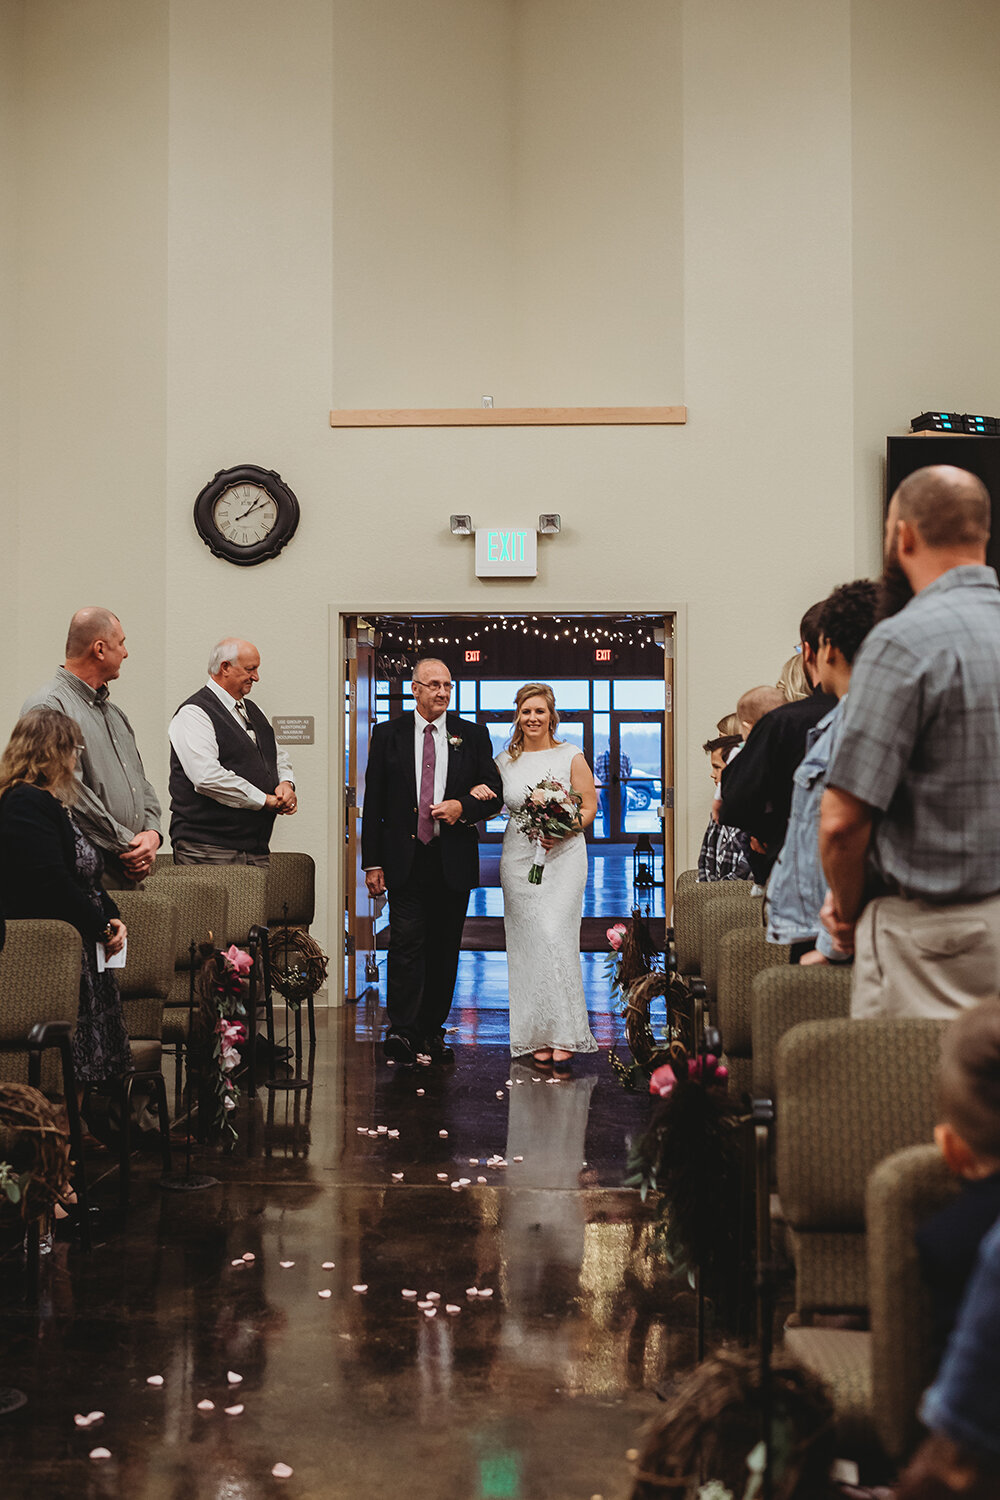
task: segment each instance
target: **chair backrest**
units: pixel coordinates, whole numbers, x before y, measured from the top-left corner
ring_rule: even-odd
[[[778,1045],[777,1185],[783,1211],[791,1232],[796,1265],[796,1303],[800,1310],[864,1308],[868,1303],[865,1252],[865,1188],[869,1174],[880,1161],[904,1147],[930,1141],[935,1121],[935,1085],[943,1021],[921,1018],[809,1021],[788,1031]]]
[[[713,1002],[717,996],[720,944],[726,933],[742,928],[762,928],[762,903],[760,898],[751,896],[750,882],[717,882],[714,887],[723,894],[714,894],[704,902],[701,912],[701,975],[708,999]]]
[[[718,952],[717,1017],[725,1054],[730,1057],[749,1057],[752,1052],[750,999],[754,982],[758,974],[775,966],[788,969],[788,947],[768,942],[765,929],[761,926],[730,930],[722,936]]]
[[[698,885],[696,870],[686,870],[677,877],[674,894],[673,919],[675,962],[678,974],[686,976],[698,974],[700,930]]]
[[[162,893],[165,887],[157,887],[157,895],[149,895],[146,890],[118,892],[116,898],[128,935],[126,965],[118,974],[119,989],[126,1028],[131,1038],[159,1039],[162,1032],[163,1006],[173,985],[179,941],[180,912],[176,904]]]
[[[308,853],[275,851],[271,853],[267,876],[267,925],[274,927],[285,924],[308,929],[315,916],[315,861]]]
[[[850,966],[836,965],[788,965],[764,969],[751,982],[750,1010],[753,1097],[777,1099],[776,1057],[779,1041],[792,1027],[807,1021],[842,1019],[850,1017],[851,972]]]
[[[898,1462],[907,1457],[921,1435],[916,1413],[919,1397],[934,1375],[937,1355],[931,1302],[921,1273],[915,1242],[916,1227],[960,1192],[959,1182],[947,1169],[935,1145],[920,1145],[897,1152],[877,1165],[867,1182],[868,1267],[874,1418],[880,1440],[890,1456]]]
[[[172,865],[161,870],[157,868],[156,881],[164,879],[164,886],[190,880],[207,880],[226,889],[226,917],[224,927],[212,928],[217,946],[224,948],[233,943],[245,946],[252,926],[267,926],[267,868],[237,864],[196,864],[192,865]],[[190,935],[185,932],[182,920],[181,942],[186,945]],[[167,892],[170,900],[177,899],[172,892]]]
[[[77,930],[64,922],[53,920],[10,919],[6,924],[6,941],[0,956],[0,1075],[5,1081],[27,1083],[27,1037],[33,1025],[45,1021],[69,1021],[75,1025],[78,1016],[83,942]],[[54,1050],[43,1053],[41,1082],[45,1091],[62,1090],[62,1072]]]

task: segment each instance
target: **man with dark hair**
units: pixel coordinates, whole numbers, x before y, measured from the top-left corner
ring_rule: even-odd
[[[852,1015],[912,1014],[947,1018],[1000,988],[1000,607],[998,576],[985,565],[990,517],[990,497],[978,478],[954,466],[931,466],[908,477],[892,497],[886,520],[883,617],[860,651],[822,806],[820,848],[829,889],[822,920],[841,947],[855,950]]]
[[[818,624],[823,601],[808,609],[799,626],[803,663],[812,692],[809,698],[775,707],[756,723],[739,755],[728,765],[721,779],[722,804],[719,812],[720,822],[742,829],[756,841],[749,858],[756,882],[765,884],[783,843],[791,804],[792,776],[804,753],[807,732],[835,706],[835,698],[817,689],[816,661],[819,644]]]
[[[698,859],[697,880],[703,882],[750,879],[751,872],[748,860],[749,837],[740,830],[723,825],[712,816],[706,829]],[[729,756],[743,744],[740,736],[721,734],[705,743],[703,749],[710,756],[711,776],[717,788]]]
[[[821,929],[819,914],[827,889],[819,858],[818,835],[821,802],[828,765],[836,743],[847,699],[853,662],[860,645],[874,624],[879,587],[871,580],[859,580],[836,588],[824,603],[819,618],[819,647],[815,663],[820,688],[837,699],[836,706],[807,732],[805,753],[793,776],[793,794],[786,836],[768,886],[768,941],[790,945],[790,961],[808,964],[843,960],[848,956],[840,951],[829,934]]]
[[[128,653],[120,620],[107,607],[89,606],[76,611],[69,624],[64,661],[53,679],[25,701],[21,713],[37,707],[59,709],[79,725],[82,746],[76,764],[80,787],[73,815],[88,839],[101,849],[104,861],[103,884],[110,889],[130,888],[150,874],[160,843],[160,803],[145,773],[132,728],[125,714],[109,697],[109,684],[117,679]]]

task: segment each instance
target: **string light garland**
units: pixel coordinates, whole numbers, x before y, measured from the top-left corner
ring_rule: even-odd
[[[380,631],[388,660],[394,647],[418,652],[429,646],[461,646],[487,640],[491,635],[518,636],[571,644],[619,644],[663,646],[663,641],[656,639],[654,617],[638,617],[633,621],[622,619],[606,625],[571,617],[549,616],[501,616],[494,619],[472,623],[459,634],[447,633],[455,628],[453,621],[444,626],[430,620],[423,624],[419,621],[405,622],[388,619],[377,619],[370,622]]]

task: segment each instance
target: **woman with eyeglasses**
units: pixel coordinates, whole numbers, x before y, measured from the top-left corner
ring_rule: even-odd
[[[101,886],[102,855],[73,822],[69,813],[76,796],[80,729],[70,717],[56,710],[39,707],[18,719],[0,762],[0,910],[7,919],[58,919],[76,927],[83,941],[79,1008],[72,1048],[77,1084],[101,1081],[127,1070],[132,1060],[114,971],[98,971],[97,950],[99,944],[108,958],[122,950],[127,933],[116,906]],[[37,962],[44,966],[45,954],[40,951]]]

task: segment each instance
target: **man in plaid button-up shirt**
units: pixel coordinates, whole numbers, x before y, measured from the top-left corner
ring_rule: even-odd
[[[854,944],[856,955],[852,1012],[946,1016],[1000,989],[1000,590],[994,570],[985,565],[990,519],[990,497],[979,480],[962,469],[935,465],[910,475],[894,494],[887,514],[884,589],[898,598],[907,587],[913,595],[900,611],[875,626],[857,655],[839,743],[831,761],[821,815],[820,850],[830,889],[823,920],[842,947]]]

